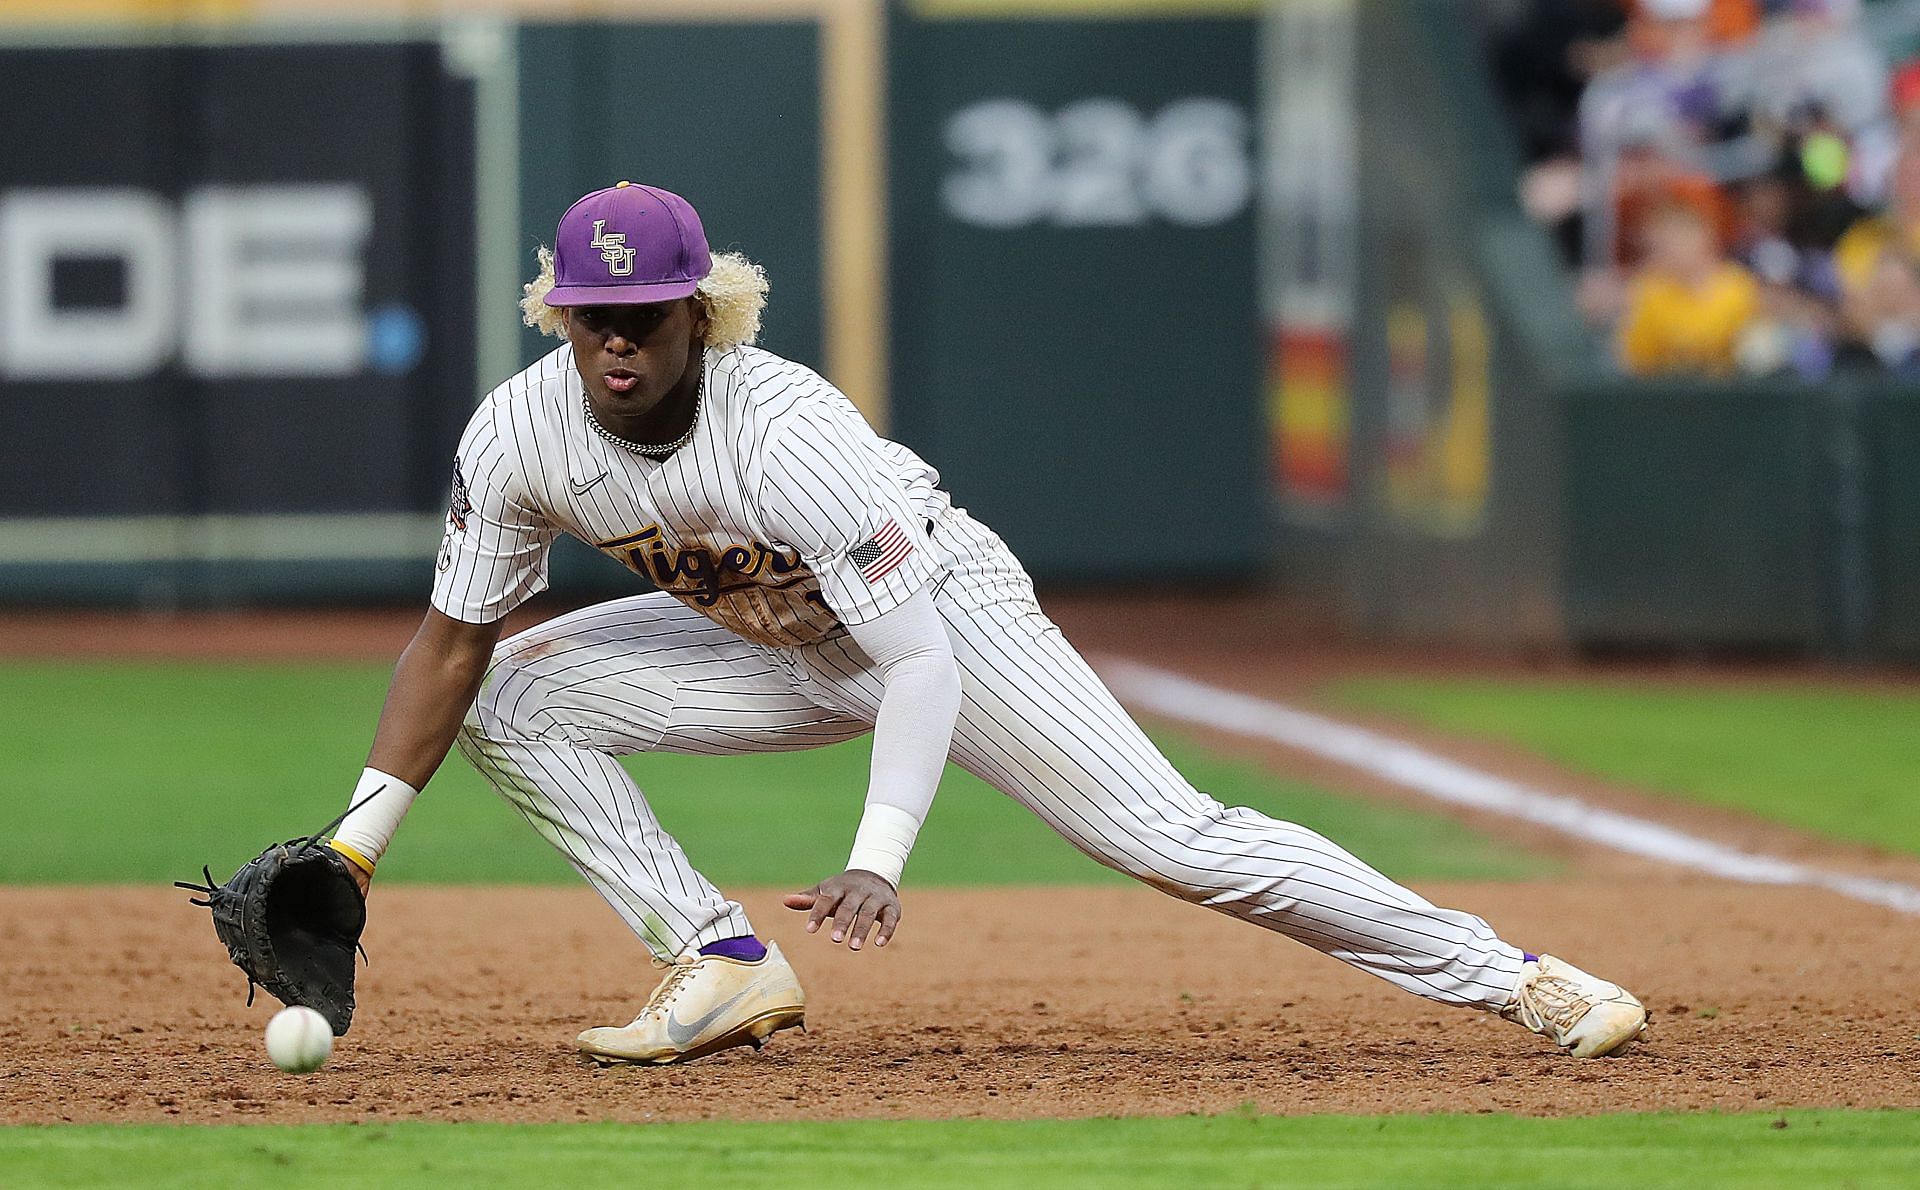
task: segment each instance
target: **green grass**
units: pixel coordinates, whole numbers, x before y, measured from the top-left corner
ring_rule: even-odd
[[[208,862],[220,877],[271,841],[315,830],[339,811],[359,772],[388,675],[385,664],[270,664],[0,663],[0,721],[7,725],[8,846],[0,849],[0,882],[151,882],[186,877]],[[628,762],[663,822],[708,875],[723,885],[805,886],[843,864],[864,796],[867,741],[808,752],[731,758],[643,755]],[[1394,875],[1408,879],[1521,877],[1552,871],[1541,861],[1438,816],[1371,805],[1315,789],[1168,737],[1167,753],[1196,784],[1224,800],[1312,826]],[[456,754],[424,793],[382,867],[382,879],[474,883],[572,881],[571,870]],[[1019,806],[957,769],[950,769],[907,874],[918,885],[1098,882],[1122,879],[1081,856]]]
[[[235,1185],[343,1187],[604,1185],[769,1187],[778,1190],[884,1185],[894,1190],[922,1187],[1479,1187],[1791,1188],[1909,1186],[1920,1163],[1920,1112],[1808,1112],[1773,1115],[1626,1115],[1557,1120],[1493,1116],[1295,1117],[1225,1116],[1012,1122],[922,1121],[783,1124],[527,1125],[427,1124],[364,1126],[73,1126],[0,1128],[0,1184],[55,1187],[134,1183],[151,1188]]]
[[[1329,692],[1340,704],[1407,717],[1446,730],[1504,740],[1577,770],[1684,799],[1741,810],[1832,837],[1920,854],[1920,815],[1914,799],[1920,764],[1920,694],[1873,690],[1602,683],[1366,679],[1338,683]]]

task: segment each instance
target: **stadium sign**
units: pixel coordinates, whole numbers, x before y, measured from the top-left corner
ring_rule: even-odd
[[[446,457],[475,401],[474,80],[450,63],[446,46],[394,26],[392,41],[370,28],[275,42],[266,28],[210,39],[112,39],[57,33],[0,49],[0,300],[0,405],[9,423],[0,440],[0,584],[41,599],[128,592],[162,604],[184,591],[304,589],[319,558],[359,558],[359,580],[402,590],[401,525],[436,516]]]
[[[15,379],[78,380],[99,374],[105,359],[122,379],[151,376],[178,357],[190,374],[205,377],[345,376],[360,372],[368,361],[365,261],[374,207],[366,188],[348,183],[198,186],[176,204],[161,194],[138,188],[26,188],[0,192],[0,375]],[[107,295],[76,301],[61,292],[88,274]]]

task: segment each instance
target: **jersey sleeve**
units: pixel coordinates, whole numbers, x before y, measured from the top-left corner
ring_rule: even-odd
[[[898,607],[936,575],[942,566],[928,540],[925,519],[881,449],[881,441],[851,407],[843,413],[825,407],[796,411],[769,441],[759,495],[763,525],[774,540],[796,549],[819,582],[826,605],[844,625],[864,624]]]
[[[526,505],[511,453],[498,434],[491,406],[483,406],[471,420],[454,459],[451,496],[431,598],[432,606],[454,620],[479,624],[495,622],[548,586],[548,554],[558,529]]]

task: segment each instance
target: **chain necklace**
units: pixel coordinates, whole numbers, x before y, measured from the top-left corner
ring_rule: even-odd
[[[615,435],[601,424],[594,412],[589,397],[583,392],[583,406],[588,422],[598,435],[611,444],[625,450],[648,458],[663,459],[668,458],[691,441],[698,426],[701,401],[704,389],[704,366],[702,366],[697,381],[693,419],[685,433],[673,442],[664,444],[646,444],[634,442]]]

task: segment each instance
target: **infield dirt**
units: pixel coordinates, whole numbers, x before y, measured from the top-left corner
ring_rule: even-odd
[[[854,956],[803,935],[769,891],[745,897],[758,925],[788,950],[811,994],[808,1033],[783,1032],[763,1052],[735,1051],[677,1069],[585,1067],[569,1046],[579,1027],[627,1020],[655,979],[636,942],[588,890],[383,888],[374,895],[358,1021],[325,1070],[302,1078],[273,1071],[260,1045],[272,998],[244,1007],[244,981],[212,938],[204,913],[163,889],[0,889],[0,941],[9,957],[0,981],[0,1118],[7,1122],[150,1121],[833,1119],[855,1117],[1042,1117],[1228,1111],[1247,1104],[1264,1112],[1500,1111],[1559,1115],[1629,1109],[1920,1106],[1920,1017],[1911,995],[1920,967],[1911,921],[1823,894],[1640,875],[1527,884],[1428,886],[1435,900],[1484,909],[1506,936],[1560,952],[1637,988],[1655,1014],[1651,1038],[1620,1059],[1576,1062],[1497,1017],[1424,1003],[1282,938],[1141,889],[917,891],[895,946]]]

